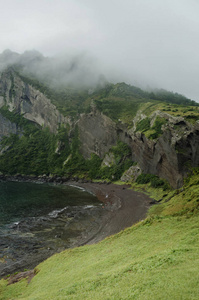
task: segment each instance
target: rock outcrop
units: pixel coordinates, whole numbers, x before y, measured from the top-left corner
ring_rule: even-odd
[[[6,118],[0,114],[0,140],[5,136],[9,136],[11,133],[16,134],[18,133],[18,129],[15,123],[13,123]]]
[[[117,127],[115,123],[109,118],[103,114],[98,111],[94,109],[91,113],[87,114],[81,114],[78,122],[79,134],[81,145],[81,152],[85,158],[90,158],[91,153],[95,153],[101,158],[108,152],[111,147],[117,143]]]
[[[36,89],[32,86],[26,83],[10,68],[2,72],[0,80],[0,107],[7,105],[10,111],[15,111],[23,115],[27,119],[45,127],[49,127],[52,132],[56,133],[59,124],[67,123],[71,123],[70,118],[67,118],[62,115],[45,95]]]
[[[183,178],[192,167],[199,166],[199,124],[197,123],[193,125],[187,122],[181,117],[176,117],[157,111],[152,114],[152,120],[153,124],[156,116],[164,117],[168,122],[163,127],[163,134],[158,138],[153,140],[146,137],[143,133],[135,131],[135,125],[132,129],[128,129],[124,124],[116,124],[107,117],[98,111],[95,111],[91,113],[82,115],[78,123],[81,143],[81,151],[85,158],[90,158],[90,153],[97,153],[102,159],[112,146],[116,145],[118,139],[126,143],[130,146],[132,153],[132,160],[137,162],[143,172],[153,174],[165,179],[175,188],[179,188],[183,183]]]
[[[143,133],[135,132],[133,134],[129,134],[129,141],[132,151],[133,160],[137,161],[143,172],[154,174],[169,181],[170,184],[175,188],[179,188],[183,183],[183,178],[191,168],[199,166],[199,124],[191,125],[180,118],[170,118],[164,128],[163,133],[158,139],[154,140],[147,139]]]
[[[199,123],[192,124],[187,122],[182,116],[174,117],[165,112],[157,111],[153,112],[150,117],[150,127],[154,126],[157,116],[166,120],[162,126],[161,131],[161,135],[154,139],[149,138],[142,132],[136,131],[136,124],[147,117],[140,110],[134,119],[134,125],[130,129],[123,122],[116,123],[101,112],[97,110],[94,104],[91,105],[92,111],[87,114],[81,114],[76,122],[72,122],[70,118],[67,118],[62,115],[45,95],[29,84],[23,81],[21,77],[11,68],[2,72],[0,79],[0,107],[6,105],[10,111],[15,111],[24,116],[25,118],[42,126],[50,128],[51,132],[56,133],[60,124],[70,124],[71,128],[78,126],[79,137],[81,146],[80,151],[86,159],[90,159],[92,152],[106,161],[107,166],[113,164],[110,155],[107,155],[111,147],[116,145],[119,139],[130,146],[132,153],[132,160],[138,162],[139,166],[143,172],[157,175],[167,180],[174,188],[178,188],[183,184],[183,180],[190,168],[199,166]],[[0,114],[0,140],[3,136],[7,136],[11,133],[17,134],[21,133],[21,129],[14,123],[13,123]],[[60,153],[60,147],[59,143],[55,153]]]

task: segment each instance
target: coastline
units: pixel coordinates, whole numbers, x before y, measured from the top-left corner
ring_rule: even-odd
[[[34,178],[19,176],[17,176],[10,176],[2,181],[16,181],[21,182],[44,183],[49,183],[61,185],[67,185],[83,189],[88,192],[94,194],[102,204],[102,212],[98,218],[81,235],[73,239],[70,248],[93,244],[99,242],[109,236],[118,233],[128,227],[129,227],[145,218],[151,203],[152,199],[148,196],[140,192],[136,192],[130,189],[128,185],[118,185],[111,183],[97,183],[81,180],[66,181],[62,179],[58,180],[63,182],[52,181],[48,178],[34,177]],[[21,271],[25,268],[31,269],[46,258],[41,257],[40,261],[26,261],[22,266],[17,263],[15,269],[7,269],[7,272],[1,275],[10,274],[17,271]],[[49,252],[49,256],[53,255]]]
[[[101,225],[98,231],[92,236],[88,235],[87,239],[81,241],[78,246],[92,244],[96,243],[111,235],[118,233],[123,230],[142,220],[146,217],[148,209],[151,205],[152,199],[148,196],[140,192],[136,192],[129,188],[130,186],[125,184],[119,185],[112,183],[107,184],[101,183],[82,183],[76,182],[75,185],[83,188],[87,191],[91,192],[96,195],[99,200],[104,203],[103,209],[107,211],[102,217],[101,221]]]

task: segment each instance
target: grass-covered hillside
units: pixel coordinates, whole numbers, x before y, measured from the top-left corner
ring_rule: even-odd
[[[31,73],[24,72],[19,66],[13,66],[14,69],[18,76],[26,83],[30,84],[46,95],[63,115],[77,118],[78,114],[91,111],[91,103],[95,103],[98,109],[118,123],[118,119],[120,119],[127,123],[131,123],[133,118],[137,112],[145,103],[155,106],[161,103],[168,103],[172,105],[171,110],[176,109],[174,104],[186,106],[199,106],[195,101],[189,99],[182,95],[164,90],[155,90],[152,92],[145,91],[137,87],[129,85],[125,83],[120,83],[114,84],[104,81],[102,85],[98,85],[89,88],[87,86],[79,88],[68,85],[64,85],[58,86],[50,84],[47,78],[42,79]]]
[[[51,257],[36,267],[35,276],[29,284],[25,278],[17,283],[7,286],[9,278],[0,281],[0,299],[43,299],[142,299],[199,299],[199,276],[198,272],[199,266],[199,217],[198,213],[199,203],[198,170],[195,170],[193,175],[188,178],[182,189],[165,193],[163,189],[155,190],[157,200],[163,199],[151,208],[146,219],[116,235],[108,238],[96,245],[80,247],[62,252]],[[149,186],[136,184],[135,188],[145,190],[147,186],[151,194],[155,191]]]

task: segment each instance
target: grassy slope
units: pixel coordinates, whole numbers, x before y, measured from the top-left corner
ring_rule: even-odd
[[[42,263],[37,267],[38,273],[29,284],[24,280],[16,284],[8,286],[5,280],[0,280],[0,299],[143,299],[199,299],[199,278],[198,274],[199,262],[199,219],[198,210],[199,196],[198,177],[196,173],[185,186],[183,190],[167,193],[163,198],[163,204],[153,206],[147,219],[116,235],[108,238],[98,244],[91,246],[86,246],[65,251],[50,258]]]

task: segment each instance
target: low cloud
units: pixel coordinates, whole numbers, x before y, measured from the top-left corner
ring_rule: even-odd
[[[52,57],[47,57],[43,56],[40,52],[34,50],[30,51],[26,51],[22,54],[19,54],[10,50],[5,50],[0,56],[0,69],[1,71],[9,66],[15,65],[15,67],[20,67],[20,69],[25,75],[32,76],[46,83],[53,88],[57,88],[67,86],[78,88],[89,88],[100,84],[101,85],[106,81],[105,77],[100,73],[100,67],[97,60],[85,53],[78,54],[74,55],[63,54]]]
[[[162,88],[183,94],[189,98],[199,101],[198,76],[199,78],[199,21],[198,16],[199,4],[198,0],[169,0],[163,1],[153,0],[149,1],[143,0],[118,0],[114,1],[106,0],[97,1],[87,0],[82,1],[78,0],[56,1],[41,0],[29,1],[22,0],[16,1],[9,0],[2,2],[1,20],[0,18],[1,38],[0,52],[7,48],[21,54],[28,49],[35,49],[44,54],[45,59],[41,65],[44,69],[39,68],[34,70],[40,74],[45,73],[53,67],[54,73],[59,74],[57,64],[61,67],[61,75],[56,77],[55,81],[77,82],[84,84],[89,81],[92,85],[102,73],[110,82],[122,81],[143,87]],[[49,61],[46,57],[50,58],[50,67],[46,65]]]

